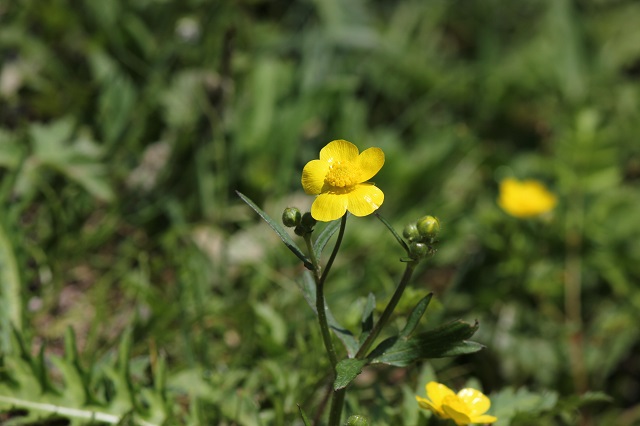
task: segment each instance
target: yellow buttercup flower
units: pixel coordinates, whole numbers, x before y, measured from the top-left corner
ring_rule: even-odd
[[[556,196],[549,191],[541,182],[534,180],[525,180],[521,181],[511,178],[506,178],[500,182],[498,204],[504,211],[513,216],[520,218],[524,218],[536,216],[548,212],[554,208],[557,202]]]
[[[440,418],[453,420],[459,426],[474,424],[483,424],[497,422],[497,417],[485,414],[489,409],[491,404],[489,398],[479,391],[471,388],[466,388],[461,390],[456,394],[446,386],[440,383],[434,382],[430,382],[426,385],[427,399],[416,395],[416,399],[421,408],[430,410]]]
[[[304,167],[301,181],[304,191],[308,194],[317,196],[311,207],[311,214],[315,220],[327,222],[340,218],[348,211],[356,216],[365,216],[371,214],[381,206],[384,200],[384,193],[372,183],[368,182],[382,167],[384,163],[384,152],[379,148],[370,148],[360,153],[356,146],[345,140],[334,140],[325,146],[320,152],[319,159],[308,162]]]

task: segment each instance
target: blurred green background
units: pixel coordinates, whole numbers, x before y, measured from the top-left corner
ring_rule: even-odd
[[[328,368],[314,316],[296,287],[302,268],[271,231],[233,192],[239,189],[276,218],[290,204],[307,210],[313,199],[300,191],[301,169],[331,139],[348,139],[363,149],[375,145],[386,151],[386,165],[374,180],[387,196],[380,212],[399,229],[426,213],[440,217],[443,226],[437,255],[417,274],[399,309],[402,314],[427,292],[436,292],[424,328],[455,318],[481,322],[474,339],[488,347],[478,354],[397,369],[366,369],[350,391],[345,413],[367,415],[375,424],[423,425],[430,421],[414,403],[429,376],[458,389],[470,380],[492,397],[499,425],[522,424],[640,425],[640,107],[640,3],[633,0],[307,0],[295,1],[237,0],[0,0],[0,350],[0,396],[25,391],[29,373],[44,381],[45,373],[19,368],[27,353],[78,364],[88,373],[127,363],[126,386],[108,385],[100,403],[116,414],[128,411],[112,402],[125,389],[146,398],[134,412],[157,407],[165,424],[240,425],[300,424],[297,403],[313,417],[322,403]],[[329,302],[344,324],[357,328],[368,291],[382,303],[390,296],[402,267],[397,243],[374,217],[350,220],[345,241],[326,290]],[[546,217],[524,220],[507,216],[496,204],[498,182],[505,177],[540,179],[559,197],[558,207]],[[92,398],[70,396],[71,375],[59,361],[50,368],[51,385],[70,406]],[[611,396],[579,409],[575,397],[591,391]],[[0,414],[0,424],[23,421],[30,408]],[[83,383],[94,390],[100,383],[97,372]],[[68,424],[40,419],[41,425]]]

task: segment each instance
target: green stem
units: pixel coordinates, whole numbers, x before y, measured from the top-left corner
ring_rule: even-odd
[[[319,285],[323,286],[329,271],[330,270],[335,259],[342,241],[344,234],[348,214],[346,213],[341,219],[341,223],[337,238],[336,243],[331,254],[324,271],[320,279]]]
[[[396,289],[391,299],[387,305],[381,316],[363,343],[354,358],[360,359],[364,358],[372,345],[382,330],[389,320],[399,301],[416,267],[419,262],[416,260],[411,260],[413,261],[407,262],[405,270],[401,280]]]
[[[304,237],[309,255],[313,266],[314,277],[316,284],[316,308],[323,341],[331,364],[334,376],[336,375],[337,355],[332,342],[326,315],[326,304],[324,296],[324,284],[336,257],[343,238],[346,226],[347,214],[342,217],[340,228],[335,245],[325,268],[321,275],[319,261],[314,252],[310,234],[306,234]],[[338,426],[340,422],[345,397],[346,389],[342,389],[334,392],[332,399],[330,411],[329,426]]]
[[[343,409],[346,392],[346,387],[338,390],[334,391],[330,411],[328,426],[338,426],[340,425],[342,410]]]
[[[319,261],[314,252],[310,234],[306,234],[304,238],[313,267],[314,277],[316,284],[316,310],[323,340],[332,367],[335,375],[335,368],[337,364],[337,355],[331,339],[330,331],[326,315],[326,304],[324,296],[324,283],[334,261],[342,241],[346,225],[347,214],[345,214],[342,219],[340,230],[334,248],[323,273],[320,273],[321,268],[319,264]]]
[[[335,349],[332,342],[326,316],[324,295],[323,288],[320,284],[320,266],[316,257],[313,253],[313,249],[310,234],[306,234],[304,237],[313,267],[313,274],[316,285],[316,309],[322,337],[325,348],[329,357],[329,359],[334,370],[337,363],[337,357]]]

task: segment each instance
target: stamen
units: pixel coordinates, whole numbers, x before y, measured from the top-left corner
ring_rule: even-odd
[[[358,184],[358,176],[359,174],[356,166],[352,162],[346,161],[344,162],[336,162],[331,165],[330,169],[325,178],[325,183],[334,187],[349,187]]]

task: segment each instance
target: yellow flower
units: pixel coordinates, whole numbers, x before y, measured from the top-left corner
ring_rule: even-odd
[[[556,196],[547,190],[543,184],[535,180],[525,180],[521,181],[511,178],[506,178],[500,182],[498,204],[504,211],[513,216],[520,218],[524,218],[536,216],[547,212],[553,209],[557,202]]]
[[[497,417],[485,414],[489,409],[491,404],[489,398],[479,391],[471,388],[466,388],[461,390],[456,394],[445,385],[435,382],[429,382],[426,386],[426,390],[428,399],[416,396],[416,399],[420,407],[430,410],[439,417],[445,419],[452,419],[459,426],[480,423],[492,423],[497,421]]]
[[[345,140],[334,140],[325,146],[320,152],[319,159],[308,162],[304,167],[301,181],[305,192],[312,195],[318,195],[311,206],[311,214],[315,220],[327,222],[340,218],[348,211],[357,216],[365,216],[371,214],[381,206],[384,200],[384,193],[372,183],[368,182],[382,167],[384,163],[384,152],[379,148],[370,148],[360,153],[356,146]]]

